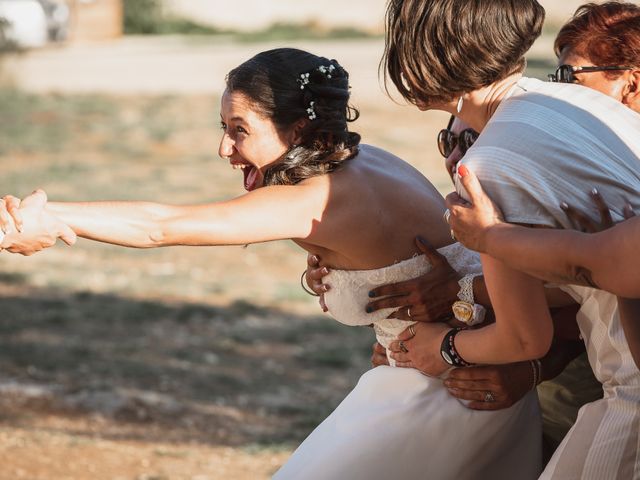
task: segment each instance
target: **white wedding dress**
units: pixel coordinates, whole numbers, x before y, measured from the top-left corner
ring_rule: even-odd
[[[277,480],[486,480],[534,480],[541,474],[541,426],[536,394],[532,392],[511,408],[492,412],[470,410],[448,394],[440,379],[426,376],[414,369],[382,366],[366,372],[342,403],[310,434],[273,478]],[[369,290],[376,286],[413,278],[427,272],[431,267],[424,256],[419,256],[381,269],[362,271],[347,271],[333,270],[324,280],[333,287],[324,297],[329,310],[338,321],[353,326],[374,324],[378,340],[385,346],[412,323],[386,318],[394,309],[387,309],[369,314],[365,313]],[[464,274],[480,270],[479,257],[456,243],[439,250],[456,270]]]

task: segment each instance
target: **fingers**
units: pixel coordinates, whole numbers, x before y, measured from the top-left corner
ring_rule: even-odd
[[[57,234],[59,238],[63,241],[68,245],[71,246],[75,244],[77,240],[77,236],[75,232],[67,225],[60,222],[59,230]]]
[[[406,346],[408,340],[411,340],[416,334],[416,325],[411,325],[400,333],[397,337],[398,344],[402,340]],[[394,343],[396,342],[391,342]]]
[[[21,203],[20,199],[11,195],[6,195],[3,199],[6,203],[6,208],[8,212],[11,216],[18,232],[22,232],[23,228],[23,221],[22,216],[19,209]]]
[[[385,298],[371,302],[365,307],[365,310],[368,314],[381,309],[387,308],[406,307],[408,304],[408,297],[405,295],[399,295]]]
[[[445,257],[438,252],[425,238],[421,236],[417,236],[415,241],[416,245],[421,252],[426,256],[432,266],[432,267],[447,261]]]
[[[446,386],[450,385],[452,386],[461,387],[465,384],[462,382],[476,381],[489,380],[493,377],[490,376],[490,370],[496,367],[481,367],[475,367],[457,368],[450,371],[447,378],[444,382]]]
[[[386,349],[380,344],[377,341],[373,346],[373,353],[371,358],[371,362],[374,367],[384,365],[389,365],[388,359],[386,353]]]
[[[467,193],[471,203],[476,204],[485,199],[486,195],[476,175],[465,166],[466,165],[459,164],[458,169],[458,175],[461,183]]]
[[[601,228],[610,228],[614,223],[610,211],[609,207],[604,200],[602,196],[595,187],[590,193],[593,200],[599,212],[601,221]]]
[[[41,189],[36,189],[33,193],[26,197],[21,201],[21,207],[39,207],[44,208],[48,200],[45,191]]]
[[[6,200],[0,198],[0,228],[5,234],[13,232],[15,227],[14,222],[11,217],[7,210]]]
[[[468,207],[469,203],[463,198],[456,193],[458,192],[452,192],[446,196],[445,201],[447,207],[451,210],[457,207]]]
[[[328,308],[325,301],[324,294],[320,294],[319,301],[320,306],[323,312],[328,312]]]
[[[307,262],[309,269],[318,268],[320,264],[320,259],[317,255],[309,254],[308,254],[307,258]]]
[[[330,290],[330,286],[321,282],[324,276],[328,275],[329,271],[326,267],[313,268],[309,267],[306,272],[305,276],[306,282],[309,287],[315,294],[321,295],[325,293]]]
[[[396,367],[405,368],[416,368],[412,362],[410,361],[397,361],[396,359],[395,365]]]
[[[584,232],[592,233],[598,231],[598,226],[589,218],[584,214],[576,209],[565,202],[560,203],[560,207],[565,213],[571,222],[580,230]]]

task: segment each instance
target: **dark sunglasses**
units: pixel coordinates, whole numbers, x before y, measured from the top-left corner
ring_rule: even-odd
[[[620,71],[633,69],[633,67],[627,66],[584,66],[560,65],[554,74],[549,74],[548,77],[549,81],[561,83],[575,83],[576,79],[575,74],[580,73],[588,73],[606,71]]]
[[[457,134],[454,133],[450,130],[456,117],[452,115],[446,129],[442,129],[438,134],[437,141],[439,150],[442,156],[446,158],[449,157],[456,147],[459,147],[462,155],[465,155],[467,151],[479,137],[479,133],[470,128],[464,130]]]

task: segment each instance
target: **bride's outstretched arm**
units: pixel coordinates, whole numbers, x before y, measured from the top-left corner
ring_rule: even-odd
[[[178,206],[148,202],[87,202],[73,203],[49,202],[43,212],[65,223],[79,236],[102,242],[137,248],[148,248],[175,245],[234,245],[292,238],[307,238],[314,229],[314,220],[321,219],[323,204],[322,192],[303,186],[276,186],[262,188],[228,201],[200,205]],[[21,213],[24,226],[31,225],[31,231],[37,230],[33,225],[44,227],[33,212]],[[33,234],[32,242],[37,244],[38,240]]]

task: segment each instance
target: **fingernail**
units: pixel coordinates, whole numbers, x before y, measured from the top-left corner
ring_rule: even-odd
[[[319,260],[317,256],[315,255],[314,254],[311,258],[312,262],[316,263],[320,261]]]
[[[419,235],[420,236],[417,236],[418,241],[421,243],[426,245],[426,241],[423,237]]]
[[[330,290],[330,286],[325,284],[324,285],[323,283],[322,288],[324,292],[328,292]]]
[[[467,176],[469,172],[466,166],[464,165],[459,165],[458,168],[458,175],[462,178],[466,177]]]
[[[321,270],[321,272],[323,275],[327,275],[329,272],[329,270],[325,267],[324,266]]]
[[[560,204],[560,208],[564,210],[568,210],[569,209],[569,205],[565,202],[563,202]]]
[[[373,312],[373,308],[369,306],[366,307],[366,311],[367,313],[371,313]]]
[[[376,297],[375,293],[376,292],[372,290],[370,291],[369,291],[368,295],[370,298],[374,298]]]
[[[599,195],[599,192],[597,188],[593,188],[591,191],[591,194],[595,196]]]

